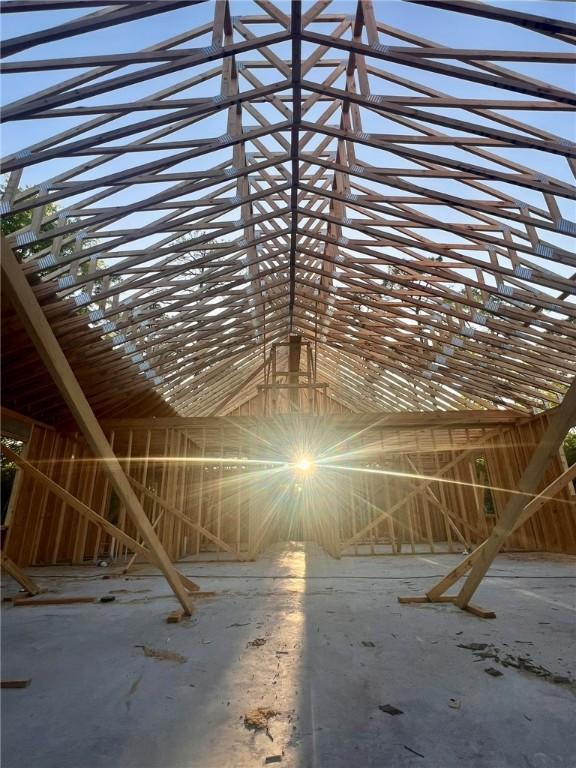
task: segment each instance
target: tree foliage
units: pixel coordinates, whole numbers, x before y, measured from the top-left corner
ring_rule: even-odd
[[[30,209],[27,210],[11,213],[3,217],[0,224],[2,235],[6,236],[25,228],[29,227],[32,221],[33,211]],[[35,242],[27,245],[23,250],[25,256],[41,252],[50,246],[50,240],[38,240]],[[46,232],[55,229],[57,224],[57,219],[42,225],[40,232]],[[56,213],[56,206],[48,204],[45,209],[45,215],[51,215]]]
[[[14,463],[1,454],[0,459],[1,516],[2,524],[4,522],[17,467]],[[23,447],[23,442],[7,437],[1,437],[2,444],[6,445],[14,452],[20,454]]]
[[[32,223],[33,213],[32,208],[27,210],[10,213],[4,216],[1,221],[1,233],[5,236],[29,227]],[[47,250],[51,245],[51,240],[38,240],[19,249],[24,260],[33,255]],[[41,225],[40,233],[54,231],[62,222],[56,218]],[[97,294],[102,285],[102,281],[98,276],[97,270],[105,265],[103,261],[97,261],[93,281],[95,294]],[[78,276],[86,276],[90,268],[88,260],[77,266],[76,272]],[[47,204],[44,209],[44,217],[54,216],[58,211],[56,204]],[[63,244],[59,255],[63,257],[71,254],[74,246],[72,242]],[[93,239],[85,239],[84,244],[88,249],[98,242]],[[87,307],[83,307],[78,310],[80,314],[87,313]],[[5,183],[0,186],[0,198],[5,188]],[[76,220],[70,217],[64,223],[68,224]],[[45,272],[39,270],[39,275],[44,276]],[[114,284],[116,279],[112,278],[109,283]],[[78,253],[80,259],[82,254]]]
[[[567,435],[564,441],[563,447],[567,462],[569,466],[571,466],[576,463],[576,429],[571,429]]]

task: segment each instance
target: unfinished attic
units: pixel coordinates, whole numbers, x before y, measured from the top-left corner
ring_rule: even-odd
[[[0,0],[2,19],[2,553],[2,765],[6,768],[244,768],[272,764],[294,768],[574,768],[576,751],[576,129],[576,6],[571,2],[448,0]]]

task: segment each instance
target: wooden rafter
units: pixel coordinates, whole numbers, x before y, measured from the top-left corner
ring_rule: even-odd
[[[7,178],[0,210],[10,221],[23,214],[28,222],[6,236],[36,297],[79,378],[90,382],[88,397],[98,412],[130,410],[198,416],[227,411],[265,384],[266,346],[294,334],[315,343],[317,369],[343,406],[357,410],[446,410],[501,407],[528,413],[556,406],[575,373],[575,214],[576,143],[563,127],[576,99],[557,72],[570,72],[576,61],[572,22],[471,1],[408,0],[405,29],[390,25],[383,4],[359,0],[351,17],[328,2],[283,5],[257,0],[250,9],[229,0],[154,3],[6,0],[5,78],[26,85],[3,109],[9,152],[3,163]],[[21,410],[20,381],[27,374],[38,416],[54,419],[61,405],[35,368],[33,351],[17,355],[18,329],[7,315],[6,376],[4,403]],[[520,28],[535,44],[504,49],[476,48],[475,17],[496,30]],[[62,56],[68,38],[84,39],[112,27],[126,31],[124,48]],[[160,13],[172,36],[138,49],[132,25]],[[437,40],[412,32],[410,19],[420,13],[439,21]],[[26,148],[15,138],[22,121],[41,121],[46,130]],[[456,42],[444,33],[461,13],[469,17],[470,33]],[[42,10],[44,26],[31,34],[11,34],[11,29]],[[51,73],[55,84],[33,90],[35,73]],[[91,10],[62,23],[58,11]]]

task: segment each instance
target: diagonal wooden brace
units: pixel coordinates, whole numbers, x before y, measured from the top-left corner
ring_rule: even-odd
[[[2,261],[1,266],[4,286],[32,342],[69,408],[95,457],[102,460],[102,465],[109,477],[111,484],[144,541],[150,549],[157,563],[186,613],[192,614],[187,592],[132,488],[121,465],[113,451],[32,289],[6,239],[2,237]]]
[[[8,446],[0,443],[0,450],[12,461],[16,464],[27,474],[46,488],[85,518],[96,525],[126,546],[136,554],[141,556],[153,565],[158,566],[158,563],[151,552],[130,536],[86,505],[67,490],[54,481],[21,456],[12,451]],[[186,589],[191,592],[196,592],[200,587],[183,575],[176,571],[181,582]]]
[[[521,526],[562,488],[576,477],[576,465],[569,468],[526,504],[526,496],[533,495],[545,472],[550,461],[558,451],[567,432],[576,419],[576,378],[568,390],[563,402],[551,416],[549,425],[520,479],[517,490],[508,503],[497,525],[490,536],[459,564],[426,593],[426,600],[433,602],[438,601],[444,593],[472,568],[471,574],[454,601],[461,609],[468,606],[471,598],[504,542],[511,534]]]
[[[24,573],[20,567],[15,564],[12,560],[8,558],[2,553],[0,553],[0,568],[9,575],[27,592],[31,595],[38,595],[41,591],[40,587],[28,576]]]

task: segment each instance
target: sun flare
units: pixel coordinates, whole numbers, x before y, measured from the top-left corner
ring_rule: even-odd
[[[308,474],[312,471],[314,467],[314,463],[312,459],[306,456],[302,456],[297,458],[294,464],[295,470],[303,474]]]

